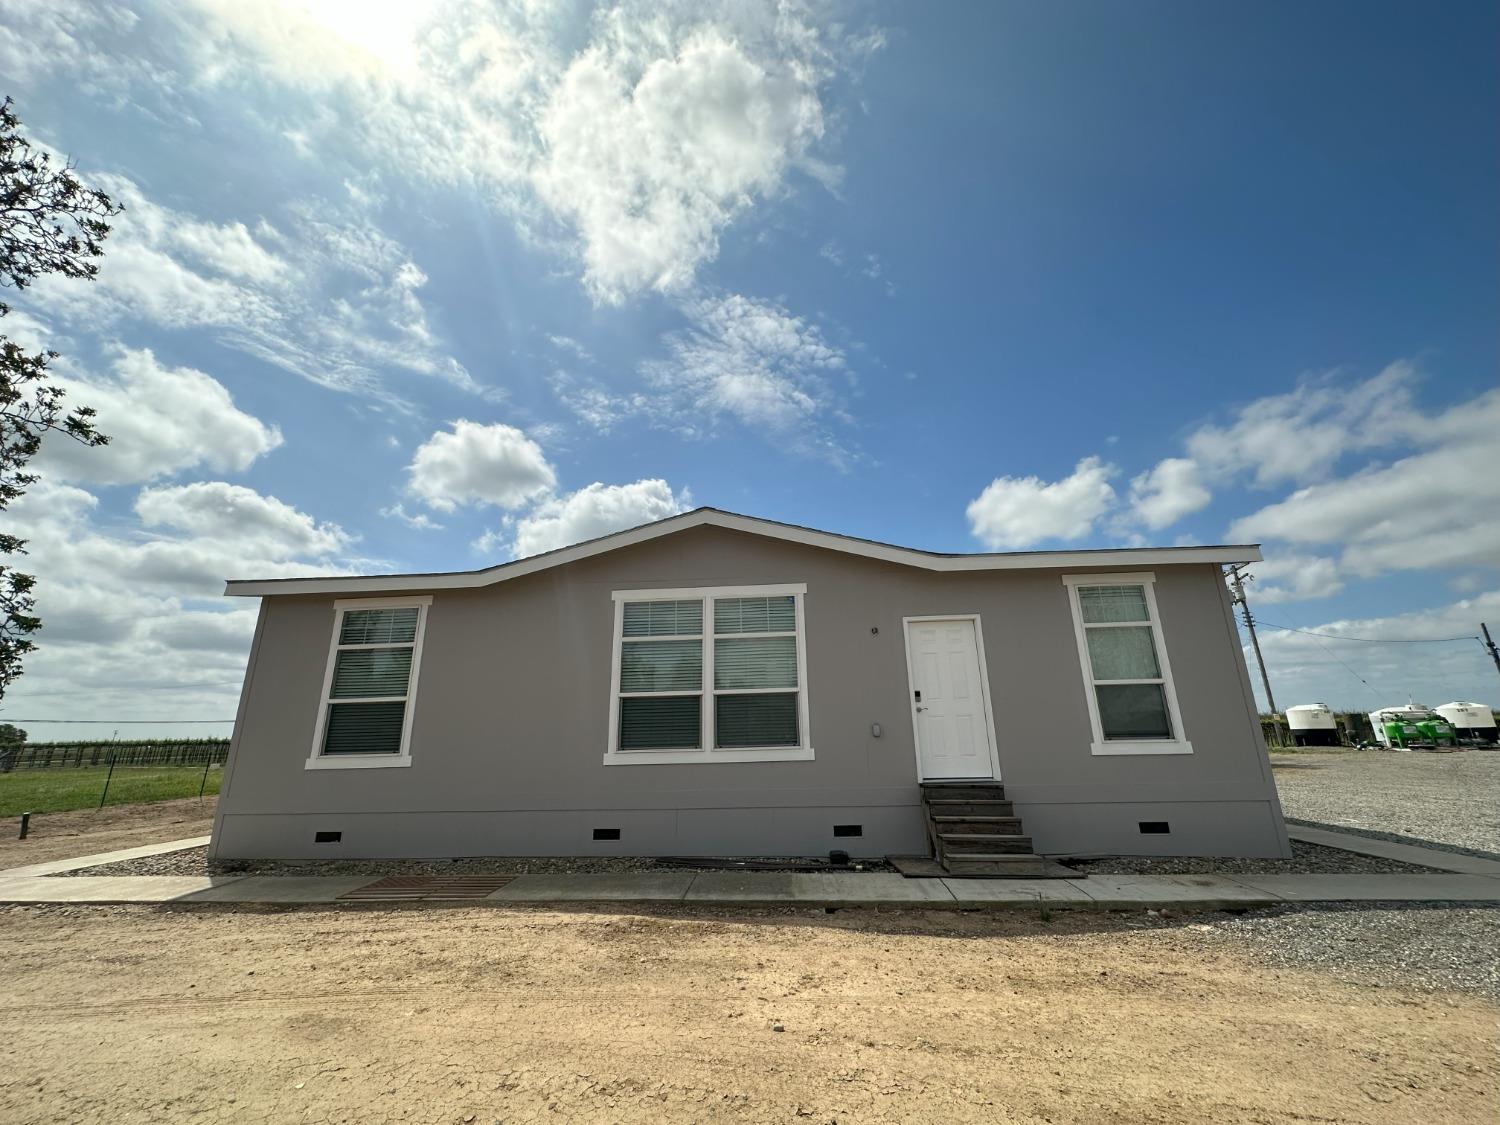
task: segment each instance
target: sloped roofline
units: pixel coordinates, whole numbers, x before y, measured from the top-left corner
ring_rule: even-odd
[[[739,514],[704,506],[688,512],[523,559],[473,571],[380,575],[228,580],[225,595],[250,597],[304,594],[372,594],[476,588],[510,580],[700,526],[713,526],[938,572],[954,572],[1074,567],[1162,565],[1188,563],[1237,563],[1261,561],[1259,545],[1223,545],[1158,548],[1127,548],[963,554],[929,552]]]

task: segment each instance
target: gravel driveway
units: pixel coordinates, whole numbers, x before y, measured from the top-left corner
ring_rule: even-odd
[[[1500,752],[1472,751],[1445,754],[1357,751],[1271,755],[1284,815],[1297,819],[1439,842],[1451,846],[1500,854]]]

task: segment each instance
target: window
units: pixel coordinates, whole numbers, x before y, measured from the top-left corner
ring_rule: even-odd
[[[607,764],[805,760],[814,757],[809,743],[802,602],[806,586],[788,586],[616,592],[615,660]]]
[[[1191,745],[1185,740],[1156,605],[1152,573],[1063,577],[1069,594],[1093,733],[1093,754],[1191,754]]]
[[[336,601],[333,635],[314,743],[306,768],[360,768],[409,765],[412,715],[426,616],[432,599],[424,598]]]

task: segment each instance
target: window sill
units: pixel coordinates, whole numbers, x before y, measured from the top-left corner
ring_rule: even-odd
[[[412,758],[408,755],[340,755],[338,756],[316,756],[308,759],[305,764],[305,769],[311,770],[330,769],[357,769],[410,767]]]
[[[1096,756],[1167,755],[1178,755],[1193,754],[1192,743],[1184,741],[1164,741],[1116,741],[1096,742],[1091,745],[1091,753]]]
[[[815,754],[811,748],[788,747],[707,751],[626,751],[603,754],[603,764],[607,766],[667,764],[705,764],[806,761],[814,760]]]

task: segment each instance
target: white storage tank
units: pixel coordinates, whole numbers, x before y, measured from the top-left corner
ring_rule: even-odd
[[[1285,713],[1294,746],[1332,746],[1341,744],[1338,725],[1331,710],[1325,703],[1289,706]]]
[[[1478,741],[1493,745],[1500,741],[1500,735],[1493,712],[1488,706],[1471,702],[1456,701],[1436,708],[1437,713],[1451,723],[1459,738]]]

